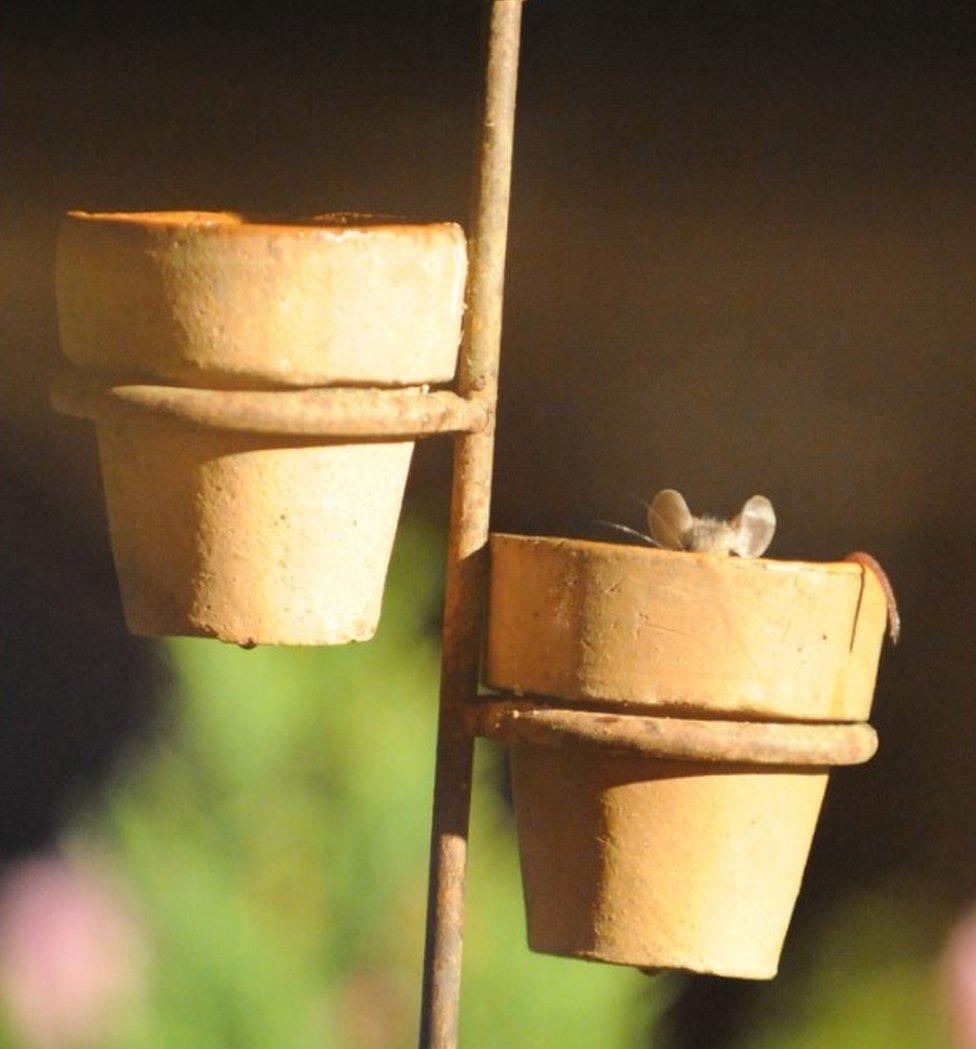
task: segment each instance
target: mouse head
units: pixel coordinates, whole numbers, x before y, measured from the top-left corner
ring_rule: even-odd
[[[666,489],[657,494],[648,509],[648,522],[651,535],[664,549],[732,554],[742,557],[760,557],[771,543],[776,525],[776,517],[771,503],[766,497],[757,495],[748,499],[737,516],[728,521],[707,517],[696,517],[692,515],[683,496],[673,489]]]

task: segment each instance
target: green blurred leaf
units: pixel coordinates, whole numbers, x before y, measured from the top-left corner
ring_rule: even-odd
[[[807,933],[811,940],[791,958],[789,942],[782,974],[764,996],[763,1013],[754,1015],[746,1028],[752,1032],[738,1043],[744,1049],[821,1049],[828,1046],[838,1049],[945,1049],[950,1043],[936,980],[934,960],[946,916],[920,889],[909,884],[889,884],[869,893],[841,901],[820,927]]]

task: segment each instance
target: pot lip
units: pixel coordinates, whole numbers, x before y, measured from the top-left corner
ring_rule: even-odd
[[[64,213],[64,222],[143,231],[188,231],[196,234],[220,236],[275,235],[334,237],[423,230],[437,230],[463,236],[463,228],[457,222],[416,220],[397,215],[341,212],[291,216],[283,213],[261,213],[188,209],[167,211],[91,212],[84,210],[70,210]]]
[[[518,547],[525,551],[537,549],[595,555],[614,555],[632,559],[636,568],[643,563],[649,565],[656,561],[662,564],[667,561],[686,565],[699,564],[733,572],[757,571],[795,573],[808,572],[820,574],[862,576],[865,570],[861,564],[849,561],[812,561],[765,558],[744,558],[721,554],[665,550],[622,543],[564,537],[523,535],[511,533],[491,532],[490,537],[491,546],[502,545]]]

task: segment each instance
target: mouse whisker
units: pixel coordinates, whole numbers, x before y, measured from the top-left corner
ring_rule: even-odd
[[[662,549],[661,544],[646,534],[622,524],[604,520],[597,520],[596,523],[603,526],[631,535],[656,548]]]

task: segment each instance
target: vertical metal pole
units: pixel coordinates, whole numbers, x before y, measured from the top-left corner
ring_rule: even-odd
[[[522,0],[490,0],[485,100],[479,150],[467,296],[468,312],[458,371],[458,393],[487,405],[493,422],[485,432],[458,436],[455,446],[444,616],[440,706],[434,795],[420,1049],[453,1049],[457,1044],[463,934],[464,890],[474,741],[465,723],[465,704],[475,692],[478,681],[482,621],[487,581],[487,547],[494,438],[494,408],[496,403]]]

